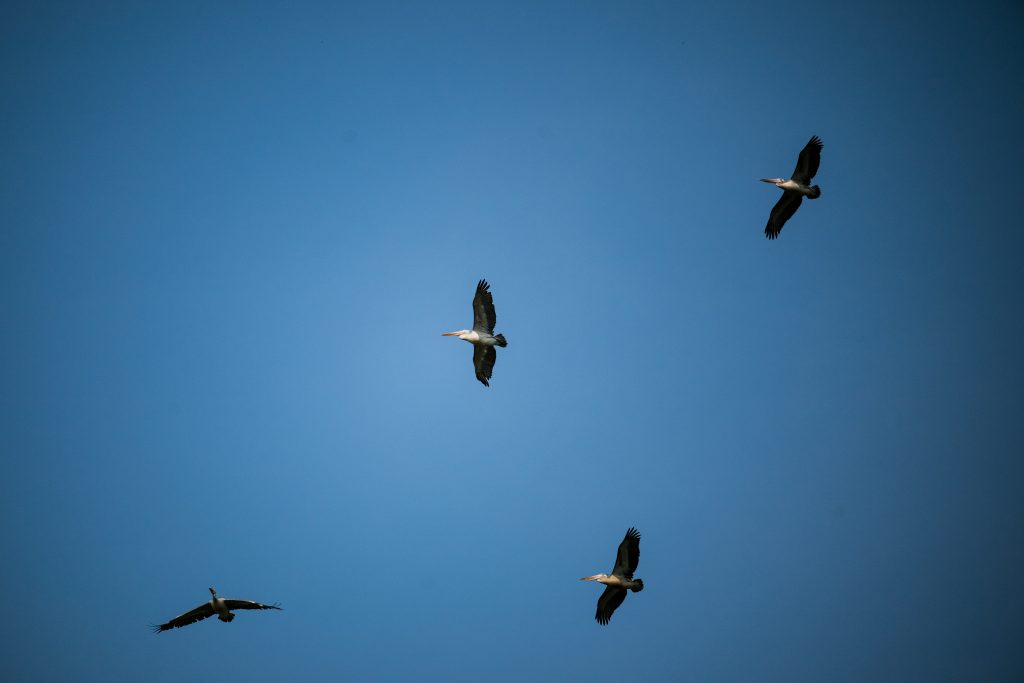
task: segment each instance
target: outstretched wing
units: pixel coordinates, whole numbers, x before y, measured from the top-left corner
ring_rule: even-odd
[[[277,603],[270,605],[263,604],[256,602],[247,600],[235,599],[224,599],[225,606],[230,610],[247,609],[254,609],[258,610],[273,609],[281,610]]]
[[[595,617],[598,623],[604,625],[608,624],[615,610],[621,605],[625,598],[628,591],[622,587],[608,585],[599,598]]]
[[[765,234],[768,239],[774,239],[778,236],[786,222],[791,218],[802,203],[803,196],[799,193],[795,191],[786,190],[771,211],[770,217],[765,229]]]
[[[489,290],[489,285],[486,280],[479,280],[473,303],[474,319],[473,331],[481,332],[485,332],[489,335],[493,334],[496,323],[496,315],[492,296]]]
[[[494,347],[490,346],[474,344],[474,353],[473,360],[476,377],[480,382],[489,387],[489,379],[491,378],[493,369],[496,359],[496,351]]]
[[[617,553],[616,562],[612,572],[612,576],[620,576],[631,581],[638,564],[640,551],[639,546],[641,536],[637,530],[631,527],[627,532],[623,540],[620,544]]]
[[[176,617],[163,624],[159,625],[153,626],[153,631],[158,633],[164,631],[189,625],[212,616],[215,613],[210,602],[208,602],[190,611]]]
[[[811,180],[817,173],[820,163],[820,155],[823,148],[823,143],[817,136],[813,136],[800,153],[796,167],[791,178],[801,184],[805,185],[809,185]]]

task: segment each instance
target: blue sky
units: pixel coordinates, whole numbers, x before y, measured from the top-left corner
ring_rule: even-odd
[[[1016,393],[1024,377],[1020,213],[1024,64],[1019,3],[869,3],[811,7],[795,3],[13,3],[0,19],[0,451],[2,678],[13,680],[606,680],[799,681],[1018,680],[1023,675],[1024,435]],[[761,232],[779,192],[756,179],[788,173],[812,133],[824,139],[819,201],[805,203],[774,243]],[[487,390],[473,378],[470,346],[439,333],[469,326],[477,279],[491,281],[501,331],[508,337]],[[607,628],[593,621],[599,588],[577,578],[609,569],[627,527],[641,530],[643,594],[630,595]],[[203,602],[208,588],[285,607],[153,636],[146,628]]]

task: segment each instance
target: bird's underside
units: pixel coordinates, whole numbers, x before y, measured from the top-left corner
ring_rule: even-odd
[[[473,360],[475,376],[484,386],[488,388],[496,360],[496,347],[507,347],[507,342],[503,334],[495,334],[496,315],[492,295],[486,280],[479,280],[473,301],[474,323],[472,329],[445,333],[441,336],[455,336],[474,345]]]
[[[228,598],[218,598],[214,590],[210,588],[213,599],[193,609],[174,618],[163,624],[153,626],[153,631],[157,633],[190,625],[215,615],[222,621],[231,622],[235,616],[231,611],[240,609],[251,610],[279,610],[283,609],[276,603],[268,605],[248,600]]]
[[[772,241],[777,238],[787,221],[791,219],[801,205],[803,198],[816,199],[822,194],[818,185],[809,185],[820,167],[820,155],[824,145],[818,136],[813,136],[800,152],[796,166],[790,179],[774,178],[762,178],[761,181],[771,183],[783,190],[783,194],[774,206],[764,231],[767,238]]]
[[[596,621],[602,625],[608,625],[614,612],[625,600],[627,592],[641,592],[645,586],[642,580],[633,576],[638,565],[640,534],[635,528],[631,527],[618,547],[615,565],[611,574],[598,574],[581,579],[601,583],[606,586],[598,601],[595,616]]]

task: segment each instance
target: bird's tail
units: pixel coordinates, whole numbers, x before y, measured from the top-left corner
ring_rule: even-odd
[[[500,347],[507,347],[507,342],[503,334],[496,334],[495,337],[496,345]]]
[[[630,589],[634,592],[639,592],[643,590],[644,586],[642,579],[635,579],[634,582],[635,585]]]
[[[808,199],[818,199],[821,195],[821,191],[819,185],[815,185],[810,188],[812,190],[812,194],[808,195]]]
[[[223,615],[219,615],[218,618],[222,621],[226,622],[230,622],[234,619],[235,615],[234,614],[229,612],[229,613]]]

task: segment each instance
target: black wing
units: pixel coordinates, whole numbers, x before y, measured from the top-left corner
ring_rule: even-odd
[[[270,605],[263,604],[256,602],[247,600],[235,599],[224,599],[225,606],[230,610],[247,609],[254,609],[258,610],[271,609],[281,610],[277,603]]]
[[[631,527],[618,547],[616,562],[611,575],[620,576],[631,581],[638,564],[640,551],[639,546],[641,536],[637,530]]]
[[[765,229],[765,234],[768,239],[775,239],[781,231],[784,225],[795,213],[801,204],[803,197],[799,192],[787,190],[783,192],[782,196],[773,208],[771,212],[770,217]]]
[[[496,315],[492,296],[489,290],[489,285],[486,280],[479,280],[473,303],[474,319],[473,330],[480,332],[485,332],[490,335],[493,334],[496,323]]]
[[[215,614],[211,603],[208,602],[190,611],[180,615],[161,625],[153,626],[153,631],[156,633],[186,626],[207,618]]]
[[[493,369],[496,359],[496,351],[494,347],[474,344],[474,353],[473,360],[476,377],[480,382],[489,387],[489,379],[491,378]]]
[[[615,586],[607,586],[605,590],[599,598],[595,617],[598,623],[604,625],[608,624],[615,610],[621,605],[625,598],[628,591],[623,588]]]
[[[791,178],[796,181],[804,185],[809,185],[811,180],[817,173],[820,163],[820,155],[823,148],[823,143],[817,136],[813,136],[800,153],[796,167]]]

